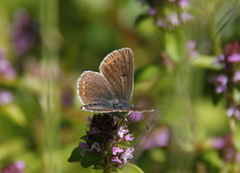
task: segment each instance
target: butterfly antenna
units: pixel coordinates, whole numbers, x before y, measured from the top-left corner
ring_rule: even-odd
[[[143,121],[147,129],[147,130],[151,130],[150,129],[145,120],[143,118]]]
[[[143,118],[143,121],[147,129],[150,130],[150,129],[145,120]]]

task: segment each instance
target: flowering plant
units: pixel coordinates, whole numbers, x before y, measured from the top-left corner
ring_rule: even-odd
[[[129,160],[133,158],[133,154],[134,150],[130,143],[134,139],[133,135],[129,133],[127,126],[123,122],[119,123],[115,118],[115,117],[109,114],[95,114],[93,117],[88,119],[90,123],[89,125],[89,130],[87,131],[85,136],[81,137],[85,142],[80,142],[78,146],[73,151],[68,161],[71,162],[80,162],[82,167],[86,168],[91,166],[95,169],[102,169],[106,172],[117,172],[117,168],[123,168],[123,165],[128,163]],[[134,167],[135,170],[141,171],[133,165],[129,167]]]

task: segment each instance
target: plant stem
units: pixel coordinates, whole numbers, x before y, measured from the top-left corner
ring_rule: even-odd
[[[58,54],[59,50],[58,27],[58,0],[40,0],[40,20],[42,44],[42,48],[41,52],[42,54],[42,86],[43,88],[41,98],[41,102],[42,110],[44,125],[44,132],[43,155],[43,162],[44,168],[43,172],[60,173],[61,171],[61,165],[59,157],[60,129],[60,110],[59,81],[59,65]]]

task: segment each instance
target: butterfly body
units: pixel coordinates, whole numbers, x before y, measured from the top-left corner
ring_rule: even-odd
[[[115,100],[108,100],[103,103],[105,104],[101,103],[93,103],[86,105],[82,106],[82,110],[87,111],[95,112],[96,111],[100,113],[111,112],[122,112],[126,109],[132,108],[133,106],[127,102],[123,100],[119,100],[113,99]],[[125,111],[128,112],[130,111]]]

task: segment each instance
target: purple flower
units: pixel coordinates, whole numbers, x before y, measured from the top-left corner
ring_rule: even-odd
[[[213,139],[213,147],[217,149],[220,149],[224,147],[225,143],[224,139],[221,137],[217,137]]]
[[[231,57],[230,60],[235,60],[233,59],[238,60],[239,58],[239,56],[238,56],[240,52],[240,43],[235,41],[234,42],[227,44],[223,49],[223,53],[226,58]]]
[[[225,59],[224,55],[219,55],[221,56],[215,57],[215,59],[214,66],[217,67],[221,67],[223,69],[225,66],[224,61]]]
[[[114,162],[123,163],[119,158],[118,156],[115,156],[111,158],[111,161]]]
[[[156,13],[158,11],[154,8],[150,8],[148,11],[148,13],[150,16],[154,16]]]
[[[187,12],[187,7],[189,7],[189,1],[187,0],[169,0],[165,1],[153,0],[150,0],[142,2],[144,3],[148,3],[149,7],[148,13],[147,14],[151,17],[153,17],[157,26],[170,30],[171,30],[179,26],[184,22],[195,19],[193,18],[195,17],[191,14]]]
[[[141,120],[142,120],[143,116],[142,113],[130,113],[132,114],[128,115],[128,119],[133,122],[137,122]]]
[[[219,150],[220,155],[225,161],[226,162],[237,161],[239,164],[240,162],[240,158],[239,160],[240,153],[235,148],[233,142],[233,137],[230,135],[224,135],[226,136],[218,137],[214,138],[214,144],[213,142],[215,148]]]
[[[100,159],[96,162],[91,162],[95,169],[103,169],[109,172],[114,172],[117,168],[121,168],[123,164],[127,164],[128,160],[133,158],[132,152],[135,150],[129,146],[129,141],[131,141],[135,138],[127,132],[129,132],[126,125],[121,125],[123,122],[120,125],[115,119],[115,117],[109,114],[95,114],[92,119],[88,118],[90,122],[89,130],[87,130],[87,135],[80,138],[86,141],[80,142],[78,146],[81,148],[79,154],[79,158],[80,158],[85,159],[84,155],[91,153],[92,158]],[[74,154],[74,161],[77,157]],[[83,160],[79,159],[80,162]]]
[[[228,80],[227,76],[223,74],[222,74],[218,76],[213,79],[213,83],[215,84],[216,90],[215,88],[216,93],[222,93],[226,91],[227,90],[227,86]]]
[[[240,53],[236,53],[232,54],[232,55],[228,57],[228,62],[240,62]]]
[[[180,25],[180,21],[177,13],[175,12],[173,13],[167,17],[167,21],[170,22],[171,25],[175,26],[179,26]]]
[[[38,41],[39,36],[39,32],[37,22],[32,19],[27,11],[23,9],[22,9],[15,12],[13,21],[11,35],[14,47],[15,53],[18,55],[22,55],[24,54],[35,46]]]
[[[0,90],[0,105],[8,104],[12,102],[13,101],[13,97],[12,93],[6,90]]]
[[[240,119],[240,106],[238,102],[236,102],[234,91],[234,90],[238,88],[240,77],[239,65],[240,61],[240,43],[235,41],[224,46],[223,50],[223,54],[218,57],[217,65],[222,68],[220,72],[221,74],[216,77],[215,78],[215,79],[211,81],[213,82],[216,88],[216,93],[223,93],[222,96],[225,97],[227,104],[227,109],[226,113],[228,117],[236,117],[239,121]]]
[[[233,104],[229,106],[227,110],[227,116],[230,117],[235,116],[239,121],[240,119],[240,105]]]
[[[156,147],[165,147],[167,146],[169,142],[169,138],[170,134],[169,129],[167,127],[163,127],[165,128],[162,128],[154,130],[147,140],[145,139],[144,138],[145,142],[146,140],[144,148],[146,149],[150,149]]]
[[[7,165],[1,170],[0,171],[2,173],[21,173],[25,172],[23,171],[25,167],[25,163],[21,161],[17,161],[12,163],[8,165]]]
[[[132,159],[133,157],[132,153],[134,152],[134,148],[126,148],[124,152],[120,155],[120,158],[124,164],[126,164],[128,160],[128,159]]]
[[[16,75],[16,72],[11,63],[11,62],[6,59],[6,50],[3,48],[1,48],[0,51],[0,75],[4,76],[6,78],[10,79],[14,79]]]
[[[81,142],[80,142],[78,146],[82,148],[83,149],[88,149],[89,148],[87,143]]]
[[[115,155],[118,153],[122,153],[124,150],[122,148],[116,147],[112,147],[112,154]]]
[[[166,21],[162,20],[164,19],[158,18],[156,21],[156,25],[160,27],[167,28],[167,24]]]
[[[188,41],[187,44],[187,48],[190,56],[193,57],[197,56],[199,54],[196,50],[196,42],[194,41]]]
[[[88,127],[90,127],[92,120],[91,116],[90,118],[89,116],[87,119],[89,123],[87,126]]]
[[[91,145],[90,152],[93,152],[93,150],[96,150],[96,152],[100,152],[101,150],[101,148],[98,142],[95,142]]]
[[[187,0],[179,0],[178,3],[181,8],[185,8],[189,6],[189,1]]]
[[[124,134],[128,133],[129,131],[127,128],[127,126],[120,126],[118,130],[117,131],[118,136],[121,138],[123,138]]]
[[[129,134],[125,135],[124,139],[125,137],[125,141],[133,141],[134,139],[134,138],[132,134]]]
[[[240,153],[239,151],[236,155],[236,159],[239,164],[240,162]]]
[[[189,21],[194,19],[194,16],[191,14],[187,12],[182,12],[181,15],[180,15],[183,22]]]
[[[72,92],[70,88],[67,88],[63,89],[63,91],[61,97],[61,105],[64,107],[71,107],[73,103],[73,96]]]
[[[91,131],[89,131],[89,135],[90,134],[100,133],[101,132],[97,127],[93,127]]]
[[[233,76],[233,82],[236,84],[240,82],[240,71],[236,71]]]

